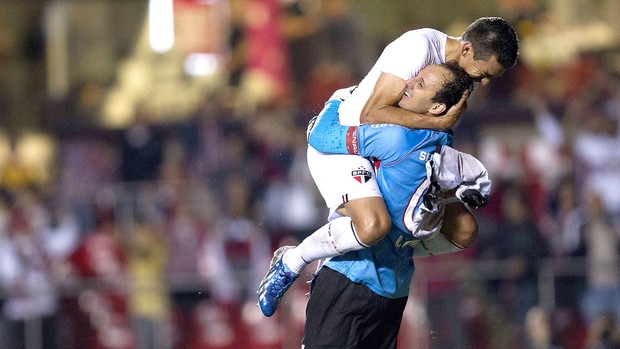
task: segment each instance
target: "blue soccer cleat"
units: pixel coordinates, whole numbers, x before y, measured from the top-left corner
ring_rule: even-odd
[[[263,314],[267,317],[272,316],[275,312],[281,299],[286,291],[290,288],[299,275],[299,274],[293,272],[282,262],[282,257],[287,250],[293,248],[292,246],[282,246],[275,251],[268,272],[261,282],[258,291],[258,304]]]

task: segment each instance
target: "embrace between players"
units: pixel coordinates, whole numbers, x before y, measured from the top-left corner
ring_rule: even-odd
[[[459,251],[471,245],[477,237],[477,223],[470,210],[487,203],[491,186],[485,167],[474,157],[451,148],[453,135],[450,129],[464,112],[475,83],[485,84],[516,64],[518,52],[518,39],[513,27],[500,17],[482,17],[468,26],[461,37],[455,38],[434,29],[409,30],[387,46],[368,74],[357,86],[336,91],[319,115],[311,121],[308,131],[308,167],[330,211],[328,222],[295,247],[284,246],[275,251],[269,271],[258,288],[258,304],[265,317],[273,315],[282,297],[308,263],[324,260],[314,280],[307,308],[302,348],[396,348],[396,341],[414,270],[413,258]]]

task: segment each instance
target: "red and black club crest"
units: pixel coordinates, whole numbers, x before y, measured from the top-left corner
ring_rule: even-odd
[[[372,178],[372,172],[366,168],[360,167],[360,168],[353,170],[351,174],[353,178],[357,181],[362,184],[367,182],[368,181]]]

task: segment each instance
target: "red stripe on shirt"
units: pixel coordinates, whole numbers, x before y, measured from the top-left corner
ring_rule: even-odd
[[[346,147],[349,154],[359,155],[359,152],[358,135],[356,126],[352,126],[347,130],[346,137]]]

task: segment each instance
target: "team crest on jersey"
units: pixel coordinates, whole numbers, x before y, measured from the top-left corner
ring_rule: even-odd
[[[363,184],[369,181],[372,177],[372,172],[367,169],[360,167],[360,168],[353,170],[351,174],[354,179],[360,183]]]

